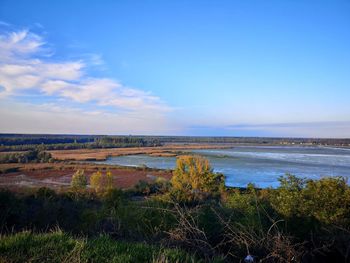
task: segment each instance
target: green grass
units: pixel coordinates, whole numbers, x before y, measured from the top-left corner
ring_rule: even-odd
[[[31,262],[85,262],[118,262],[122,263],[133,262],[200,262],[196,257],[178,249],[169,249],[142,243],[132,243],[116,241],[107,236],[103,236],[93,239],[74,238],[61,232],[57,232],[45,234],[35,234],[28,232],[24,232],[16,234],[0,237],[0,263]]]

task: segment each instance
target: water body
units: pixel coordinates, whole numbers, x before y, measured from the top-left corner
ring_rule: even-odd
[[[326,147],[310,147],[288,146],[240,146],[229,149],[192,150],[194,151],[188,151],[208,158],[215,172],[222,172],[226,177],[226,184],[229,186],[245,187],[248,183],[253,183],[258,187],[278,187],[278,178],[287,173],[293,174],[300,177],[304,177],[312,179],[318,179],[325,176],[339,176],[350,177],[350,149],[345,149]],[[112,157],[102,162],[108,164],[113,164],[127,166],[135,166],[146,165],[153,168],[172,169],[175,167],[176,157],[153,157],[145,155],[128,155],[130,156]]]

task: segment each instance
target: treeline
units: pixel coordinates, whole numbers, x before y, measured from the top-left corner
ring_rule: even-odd
[[[14,153],[4,154],[0,155],[0,163],[32,163],[49,162],[53,162],[54,160],[51,155],[50,153],[43,151],[39,149],[34,149],[24,152]]]
[[[131,136],[115,136],[93,135],[43,135],[37,134],[33,135],[19,134],[0,134],[0,150],[27,150],[34,145],[43,144],[47,147],[48,150],[61,149],[99,148],[118,147],[137,147],[158,146],[165,143],[220,143],[265,144],[275,144],[282,145],[286,144],[307,145],[319,145],[342,146],[350,146],[350,138],[337,139],[323,138],[283,138],[261,137],[233,137],[217,136],[213,137],[205,136]]]
[[[41,135],[43,136],[35,135],[31,136],[19,135],[2,135],[0,138],[0,151],[23,151],[34,150],[38,145],[45,150],[58,150],[81,149],[108,148],[140,147],[159,146],[161,145],[160,141],[155,138],[145,138],[129,136],[91,136],[81,135],[83,136],[75,135],[71,136],[49,135]]]
[[[162,143],[223,143],[262,144],[295,144],[318,145],[322,145],[345,146],[350,146],[350,138],[337,139],[329,138],[285,138],[275,137],[277,138],[269,137],[226,137],[192,136],[150,136],[147,138],[158,139]]]
[[[86,143],[95,141],[96,137],[89,135],[43,135],[35,134],[31,135],[21,134],[0,134],[0,145],[4,146],[25,145],[51,144],[55,144],[78,143]]]

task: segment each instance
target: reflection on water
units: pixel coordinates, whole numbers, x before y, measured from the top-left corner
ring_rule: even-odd
[[[214,171],[223,173],[226,177],[226,184],[229,186],[237,186],[244,187],[249,183],[253,183],[259,187],[274,187],[278,186],[278,178],[286,173],[290,173],[302,177],[316,179],[325,176],[341,176],[350,177],[350,149],[344,149],[320,147],[305,147],[257,146],[241,146],[230,149],[204,150],[198,150],[188,151],[204,156],[209,159]],[[138,166],[144,164],[151,168],[171,169],[175,167],[176,157],[152,157],[144,155],[129,155],[131,156],[112,157],[102,163],[130,166]]]

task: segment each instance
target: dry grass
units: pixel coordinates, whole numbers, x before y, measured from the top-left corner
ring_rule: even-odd
[[[138,154],[146,154],[154,156],[176,156],[179,152],[188,150],[209,149],[217,149],[232,148],[232,145],[224,144],[226,145],[220,144],[171,144],[162,146],[154,147],[141,147],[119,148],[97,149],[88,149],[66,150],[55,150],[50,152],[55,159],[62,160],[80,160],[78,161],[87,160],[106,160],[108,157],[113,156],[131,155]]]

